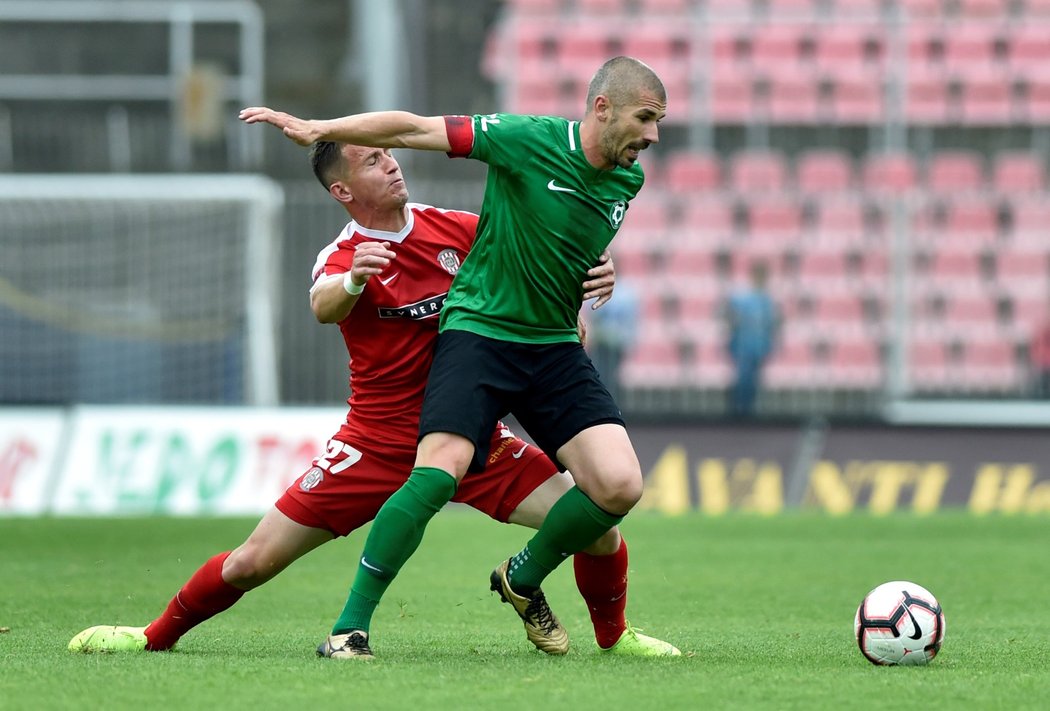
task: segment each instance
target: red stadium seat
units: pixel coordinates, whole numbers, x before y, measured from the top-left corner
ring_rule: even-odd
[[[1001,152],[995,158],[993,169],[993,187],[998,191],[1004,193],[1040,192],[1046,188],[1046,178],[1044,164],[1037,154],[1026,152]]]
[[[843,387],[870,389],[877,387],[882,379],[882,370],[881,357],[878,344],[869,339],[838,340],[832,344],[829,366],[827,374],[834,384]]]
[[[960,282],[978,283],[982,276],[979,254],[971,251],[957,251],[945,249],[941,249],[933,253],[930,263],[929,270],[926,276],[936,283]]]
[[[982,125],[1003,125],[1011,123],[1015,117],[1012,87],[1007,76],[998,71],[982,72],[973,71],[963,78],[960,112],[961,122],[965,124]]]
[[[1043,282],[1046,287],[1050,287],[1050,254],[1046,249],[1038,250],[1011,247],[1000,251],[996,257],[997,270],[999,281],[1005,284],[1016,281],[1027,283]]]
[[[833,12],[836,17],[847,18],[852,18],[857,17],[867,19],[876,19],[881,16],[883,9],[883,4],[882,0],[831,0],[830,4]]]
[[[1037,197],[1020,199],[1013,203],[1013,228],[1015,239],[1031,234],[1045,239],[1046,235],[1050,233],[1050,202],[1041,196]]]
[[[605,17],[622,13],[624,9],[624,0],[575,0],[574,4],[577,10],[582,13],[597,15]]]
[[[663,22],[649,22],[633,27],[621,37],[621,53],[638,58],[650,65],[666,83],[678,82],[689,77],[691,67],[692,39],[687,30],[681,28],[681,24]],[[668,86],[669,96],[675,95]],[[685,95],[678,95],[679,100]]]
[[[770,122],[781,124],[812,124],[820,119],[820,109],[818,85],[816,77],[811,71],[794,71],[790,73],[778,72],[770,75],[768,101],[765,107],[765,114]]]
[[[830,23],[820,27],[820,31],[814,33],[815,47],[815,61],[820,70],[837,72],[848,71],[859,71],[867,68],[881,66],[886,57],[885,34],[880,26],[865,24]]]
[[[861,204],[855,200],[837,200],[833,202],[822,202],[818,207],[815,226],[817,238],[823,243],[831,243],[848,244],[863,236],[865,231],[864,217]]]
[[[704,243],[722,242],[733,235],[734,227],[732,210],[725,200],[719,199],[709,200],[690,200],[683,209],[683,222],[685,229],[688,233],[697,234]]]
[[[907,76],[905,90],[905,118],[912,123],[922,125],[946,124],[949,118],[949,96],[947,79],[940,72],[916,70]]]
[[[946,227],[948,233],[947,238],[950,242],[962,239],[981,242],[993,242],[997,237],[999,230],[996,205],[984,200],[971,200],[952,202],[948,208]]]
[[[720,162],[716,155],[682,151],[672,154],[665,162],[664,176],[667,189],[673,192],[689,192],[717,190],[721,187],[722,179]]]
[[[849,157],[843,150],[814,150],[801,155],[798,161],[796,172],[796,181],[799,189],[805,193],[818,193],[841,192],[850,188],[853,182],[852,163]]]
[[[1016,389],[1020,384],[1020,372],[1012,344],[1003,338],[993,338],[978,340],[968,340],[965,346],[965,354],[963,368],[965,382],[973,389],[1001,391]]]
[[[782,389],[795,388],[810,384],[814,377],[815,364],[813,357],[811,344],[808,340],[796,339],[785,339],[774,352],[763,374],[763,379],[767,387],[774,389]]]
[[[645,338],[634,348],[625,360],[621,373],[621,382],[631,387],[669,387],[681,385],[683,376],[683,369],[679,354],[677,343],[663,338]]]
[[[879,194],[903,194],[915,188],[918,182],[916,162],[910,154],[883,153],[870,155],[865,162],[863,170],[863,186],[867,191]]]
[[[750,123],[755,119],[756,107],[752,75],[747,72],[735,72],[717,71],[710,79],[710,113],[713,120],[719,123]]]
[[[813,16],[814,12],[820,6],[820,0],[768,0],[768,12],[770,16],[777,18],[787,18],[800,17],[808,19]]]
[[[979,295],[955,295],[948,299],[946,318],[947,322],[954,325],[965,323],[971,326],[977,326],[989,331],[993,331],[997,322],[997,307],[994,301],[987,296]]]
[[[919,22],[909,23],[905,32],[905,39],[908,65],[910,70],[928,72],[931,65],[940,64],[943,59],[944,41],[941,28],[933,23]]]
[[[830,76],[832,92],[831,116],[834,122],[847,125],[876,123],[884,120],[885,89],[881,75],[867,71],[841,72]]]
[[[1000,39],[997,23],[980,22],[974,23],[954,24],[944,35],[944,63],[950,71],[965,75],[969,70],[990,67],[996,59],[996,44]]]
[[[1010,67],[1014,71],[1025,72],[1031,70],[1039,71],[1045,68],[1050,60],[1050,28],[1045,24],[1028,24],[1013,28],[1008,36],[1008,55]]]
[[[1007,0],[959,0],[958,11],[961,16],[968,19],[990,19],[1005,18],[1009,13],[1009,5]]]
[[[753,199],[748,203],[749,215],[748,226],[752,239],[762,240],[765,235],[776,241],[797,237],[801,231],[801,210],[799,205],[792,200],[776,197]]]
[[[685,14],[690,8],[692,0],[639,0],[638,6],[640,14],[647,17],[656,14],[665,14],[670,15]]]
[[[761,151],[743,151],[734,155],[730,161],[730,187],[736,191],[747,192],[781,191],[785,187],[787,169],[785,160],[782,154],[778,153]]]
[[[984,184],[982,161],[980,154],[974,151],[946,151],[934,155],[929,164],[926,182],[928,188],[934,192],[949,193],[955,193],[959,191],[971,191],[981,189]]]
[[[807,34],[807,29],[798,24],[766,24],[753,28],[751,58],[753,66],[771,72],[787,70],[799,66],[802,56],[803,39]]]
[[[930,19],[940,17],[943,13],[943,9],[942,0],[897,0],[897,4],[901,7],[907,18],[911,20],[915,20]]]
[[[1030,123],[1043,125],[1050,124],[1050,76],[1046,76],[1044,72],[1034,72],[1025,79],[1025,93],[1023,114],[1026,121]]]
[[[532,15],[555,14],[563,8],[563,0],[507,0],[511,9],[523,15]]]

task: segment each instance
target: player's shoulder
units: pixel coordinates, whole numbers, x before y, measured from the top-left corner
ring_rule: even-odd
[[[418,215],[422,215],[428,218],[441,220],[442,219],[454,220],[471,219],[476,220],[478,216],[477,213],[453,208],[447,208],[439,207],[423,203],[411,202],[406,206]]]
[[[319,251],[312,270],[312,276],[316,280],[324,270],[325,266],[339,255],[340,251],[351,248],[357,235],[354,222],[350,222],[337,234],[335,238]]]

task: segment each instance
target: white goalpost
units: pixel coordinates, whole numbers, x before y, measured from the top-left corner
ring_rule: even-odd
[[[277,293],[283,190],[264,177],[231,175],[80,175],[0,175],[0,403],[50,404],[91,403],[194,403],[274,405],[278,403],[276,330],[278,322]]]

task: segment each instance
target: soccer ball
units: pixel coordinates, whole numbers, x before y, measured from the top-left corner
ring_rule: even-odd
[[[878,665],[924,665],[934,658],[940,649],[946,629],[944,614],[938,601],[928,590],[914,583],[905,581],[891,581],[878,586],[862,600],[855,617],[855,634],[861,653],[872,663]]]

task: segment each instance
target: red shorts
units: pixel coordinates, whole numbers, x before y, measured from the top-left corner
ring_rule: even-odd
[[[314,460],[313,465],[288,488],[275,505],[282,513],[301,525],[328,530],[338,536],[344,536],[371,521],[388,498],[405,483],[414,465],[416,453],[415,442],[399,446],[352,437],[329,440],[326,453]],[[486,466],[483,471],[468,473],[460,483],[452,501],[466,504],[503,523],[526,497],[557,472],[557,468],[538,448],[523,441],[500,423],[492,438]]]

